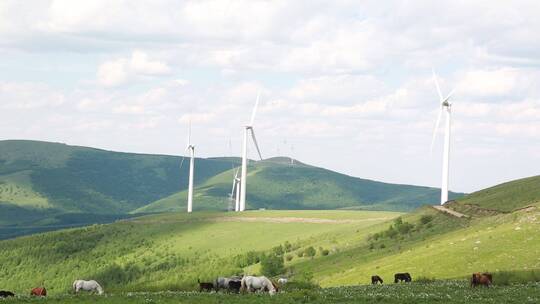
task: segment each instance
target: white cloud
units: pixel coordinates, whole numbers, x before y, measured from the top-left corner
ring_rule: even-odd
[[[168,74],[171,70],[169,66],[165,63],[157,60],[150,60],[147,54],[141,51],[133,51],[130,58],[122,58],[102,63],[98,68],[97,75],[98,82],[103,85],[109,87],[121,85],[131,80],[146,76],[156,76]]]
[[[0,107],[4,108],[21,109],[32,109],[46,107],[57,107],[64,104],[66,98],[63,93],[58,92],[47,85],[42,83],[28,83],[6,82],[0,82],[0,98],[1,102]]]

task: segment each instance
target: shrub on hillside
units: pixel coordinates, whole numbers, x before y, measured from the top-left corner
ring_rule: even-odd
[[[316,249],[311,246],[307,248],[306,248],[304,252],[304,256],[306,256],[312,258],[316,255]]]
[[[283,273],[285,269],[284,268],[284,263],[283,256],[281,256],[274,254],[270,254],[268,255],[263,255],[261,259],[261,272],[263,275],[272,277]]]
[[[273,246],[272,251],[275,255],[282,256],[284,253],[285,252],[283,246],[281,245],[275,247],[274,248]]]
[[[430,223],[433,219],[433,216],[431,215],[422,215],[420,219],[420,223],[423,225]]]

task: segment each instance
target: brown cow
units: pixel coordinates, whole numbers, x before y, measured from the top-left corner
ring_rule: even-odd
[[[46,291],[45,287],[37,287],[32,289],[30,295],[35,296],[45,296],[47,295],[47,291]]]
[[[480,285],[482,285],[486,287],[489,287],[492,283],[492,274],[488,273],[473,273],[471,279],[471,287],[476,287]]]

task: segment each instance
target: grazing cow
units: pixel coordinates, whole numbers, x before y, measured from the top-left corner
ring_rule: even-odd
[[[88,281],[84,280],[75,280],[72,285],[74,292],[77,293],[82,290],[92,292],[96,292],[100,295],[101,295],[105,292],[101,286],[97,281],[93,280]]]
[[[383,281],[381,277],[377,275],[373,275],[371,278],[371,282],[373,286],[374,285],[379,284],[377,283],[383,284]]]
[[[492,275],[489,273],[473,273],[471,279],[471,287],[477,287],[478,285],[482,285],[486,287],[489,287],[492,283]]]
[[[412,278],[410,274],[408,273],[396,273],[394,276],[394,283],[403,282],[411,282],[412,280]]]
[[[247,290],[248,292],[263,291],[268,291],[270,295],[274,295],[278,290],[274,284],[271,280],[264,276],[257,277],[253,276],[243,276],[241,283],[241,290]]]
[[[223,289],[231,291],[236,291],[234,290],[230,290],[229,283],[229,282],[233,281],[241,283],[242,276],[234,276],[229,278],[225,277],[220,277],[216,278],[215,283],[215,287],[216,291],[220,291],[218,290]]]
[[[239,293],[241,288],[241,281],[236,281],[230,280],[228,283],[228,290],[235,293]]]
[[[211,292],[214,288],[214,284],[210,282],[200,282],[199,278],[198,280],[199,288],[199,292],[206,291]]]
[[[0,298],[14,297],[16,295],[12,292],[3,290],[0,290]]]
[[[33,296],[46,296],[47,294],[47,292],[45,288],[43,287],[37,287],[32,289],[30,295]]]

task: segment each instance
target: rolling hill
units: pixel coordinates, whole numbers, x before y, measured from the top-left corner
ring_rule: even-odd
[[[111,291],[189,290],[195,288],[196,279],[210,280],[216,276],[238,273],[261,273],[259,260],[263,255],[280,254],[285,258],[286,273],[293,280],[305,280],[312,277],[315,282],[325,287],[346,285],[367,284],[372,274],[378,274],[388,282],[395,272],[408,271],[414,278],[461,279],[476,271],[495,271],[496,284],[500,282],[503,271],[531,273],[540,268],[540,202],[526,203],[529,208],[478,217],[470,211],[471,218],[456,218],[427,206],[407,214],[376,211],[304,211],[249,211],[241,214],[216,212],[176,213],[143,216],[110,224],[71,229],[0,241],[0,269],[2,276],[12,278],[4,283],[5,287],[17,291],[23,290],[28,283],[37,284],[44,280],[52,293],[63,293],[68,290],[73,279],[82,277],[99,279]],[[489,206],[489,193],[480,191],[462,199],[467,202],[472,197]],[[315,248],[315,257],[305,256],[306,248]],[[517,206],[524,205],[519,196],[511,203]],[[535,188],[538,184],[528,183],[524,190]],[[513,185],[523,185],[518,181]]]
[[[391,184],[353,177],[328,170],[311,166],[297,162],[292,166],[287,158],[273,158],[258,162],[252,162],[248,170],[249,174],[247,209],[286,209],[291,210],[312,209],[353,209],[374,210],[409,211],[426,204],[432,204],[438,200],[441,191],[435,188],[406,185]],[[196,210],[227,210],[229,201],[228,196],[231,191],[231,182],[236,169],[232,169],[221,173],[209,179],[195,189]],[[183,200],[187,195],[186,191],[182,191],[137,209],[133,212],[152,212],[181,211],[183,207],[177,203]],[[449,197],[456,198],[464,195],[459,193],[451,193]]]
[[[188,167],[185,163],[180,170],[181,158],[175,156],[122,153],[56,143],[19,140],[0,141],[0,227],[10,227],[0,230],[0,238],[2,238],[39,231],[65,227],[96,223],[103,223],[122,218],[131,217],[135,214],[183,210],[185,205]],[[275,158],[251,163],[247,207],[253,209],[355,209],[408,211],[424,204],[435,203],[438,199],[438,190],[434,188],[384,183],[349,176],[297,162],[290,166],[288,158]],[[226,210],[229,203],[228,197],[235,166],[239,163],[238,157],[200,158],[196,159],[195,184],[195,210]],[[463,194],[452,193],[450,197],[457,198]]]
[[[536,204],[540,201],[540,176],[534,176],[505,183],[476,192],[469,195],[449,204],[452,209],[472,214],[476,216],[481,215],[502,213],[507,213]]]

